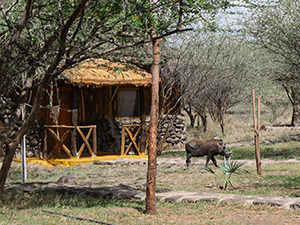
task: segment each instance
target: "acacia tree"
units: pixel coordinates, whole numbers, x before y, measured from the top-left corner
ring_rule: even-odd
[[[205,32],[207,33],[195,35],[186,42],[182,41],[182,46],[175,46],[167,65],[169,70],[174,72],[167,75],[173,79],[178,77],[180,84],[186,110],[192,121],[198,113],[202,121],[205,131],[207,124],[207,114],[209,114],[213,120],[219,122],[223,135],[225,132],[225,114],[228,109],[243,100],[249,95],[250,91],[255,85],[259,85],[261,81],[259,62],[261,53],[254,51],[239,37],[227,34],[213,33]]]
[[[299,71],[300,67],[300,40],[299,42],[300,31],[299,27],[300,21],[300,2],[296,0],[287,0],[285,1],[266,1],[268,7],[257,8],[253,13],[249,19],[245,24],[245,33],[249,34],[248,39],[250,41],[257,47],[267,50],[269,54],[265,61],[265,64],[268,69],[267,73],[272,75],[274,80],[280,83],[284,87],[292,105],[293,109],[291,125],[296,126],[300,126],[300,88],[299,83],[300,75]]]

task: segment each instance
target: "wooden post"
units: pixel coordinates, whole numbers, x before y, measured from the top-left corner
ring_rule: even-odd
[[[112,100],[112,94],[113,96],[112,89],[112,88],[113,87],[109,86],[109,92],[108,107],[108,115],[111,119],[113,116],[113,110],[112,107],[113,109]]]
[[[73,91],[72,108],[72,123],[75,127],[71,132],[71,150],[72,154],[74,157],[78,157],[77,152],[77,147],[76,143],[77,137],[76,127],[78,124],[78,106],[79,94],[79,90],[76,86]]]
[[[47,159],[48,155],[47,154],[48,149],[47,148],[47,136],[48,134],[47,129],[48,128],[44,127],[44,139],[43,154],[43,158],[46,159]]]
[[[144,95],[144,88],[142,87],[139,88],[140,98],[140,112],[141,118],[140,116],[141,124],[141,133],[140,138],[140,149],[141,153],[146,153],[146,124],[145,120],[146,120],[145,112]]]
[[[261,175],[262,173],[261,167],[260,150],[260,134],[259,136],[260,128],[260,96],[258,99],[258,109],[257,121],[256,119],[256,115],[255,98],[255,90],[253,89],[252,97],[253,105],[253,120],[254,134],[255,152],[256,160],[257,174]]]
[[[262,174],[261,165],[260,147],[260,127],[261,129],[260,120],[260,97],[258,97],[257,115],[257,126],[256,131],[257,129],[256,140],[256,154],[257,172],[260,176]]]
[[[125,128],[126,127],[122,126],[121,141],[121,155],[124,155],[125,151]]]
[[[155,39],[156,36],[154,31],[152,31],[153,58],[152,75],[152,91],[150,119],[150,124],[149,133],[150,135],[148,159],[147,179],[146,198],[146,213],[151,214],[156,214],[156,203],[155,201],[156,183],[157,155],[157,130],[158,120],[159,98],[159,82],[160,60],[160,45],[161,39]]]
[[[22,138],[21,143],[21,147],[22,163],[22,182],[25,183],[27,182],[27,176],[26,159],[26,136],[25,134]],[[27,105],[23,104],[22,111],[22,123],[25,119],[26,113],[26,106]],[[23,84],[25,82],[23,79]],[[21,77],[23,78],[23,76]]]
[[[82,119],[84,122],[86,118],[85,113],[85,104],[83,91],[83,87],[81,87],[81,100],[82,114]]]
[[[97,131],[97,127],[96,125],[93,129],[93,150],[96,157],[97,154],[97,133],[96,129]]]

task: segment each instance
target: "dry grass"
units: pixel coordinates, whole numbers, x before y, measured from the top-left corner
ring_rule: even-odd
[[[104,221],[115,224],[222,224],[299,224],[300,212],[264,206],[247,206],[231,204],[201,203],[175,203],[157,202],[157,215],[144,215],[145,206],[144,202],[97,199],[91,196],[51,192],[24,193],[20,192],[6,192],[6,196],[0,207],[0,224],[88,224],[90,222],[79,221],[61,216],[48,214],[41,211],[42,208],[65,214]],[[185,169],[183,156],[177,164],[165,163],[158,165],[157,174],[157,191],[170,190],[203,191],[243,194],[259,194],[289,196],[299,196],[300,170],[298,163],[285,163],[267,164],[263,166],[263,176],[256,175],[255,163],[242,167],[242,171],[233,177],[234,190],[222,191],[217,187],[213,175],[203,169],[203,164],[196,164],[197,158],[192,164],[189,170]],[[101,164],[91,164],[65,168],[57,167],[50,168],[32,164],[28,166],[28,182],[42,182],[49,181],[54,182],[60,177],[66,175],[77,178],[70,181],[70,184],[88,187],[123,184],[145,190],[146,175],[147,165],[142,163],[117,163],[113,165]],[[9,182],[21,179],[15,177],[21,169],[20,164],[14,164],[10,176]]]
[[[93,219],[114,224],[123,225],[149,225],[170,224],[174,225],[185,224],[189,225],[216,224],[230,225],[247,224],[266,225],[264,224],[281,225],[292,225],[299,224],[300,213],[294,211],[268,207],[256,206],[228,205],[217,205],[210,203],[180,204],[158,203],[157,211],[157,215],[146,215],[143,211],[131,204],[113,207],[101,207],[95,206],[87,208],[63,206],[62,208],[55,208],[50,210],[70,215],[75,215],[80,217]],[[19,210],[18,211],[9,209],[1,208],[0,214],[1,218],[0,224],[11,225],[21,224],[26,225],[36,224],[43,225],[54,225],[59,224],[66,225],[93,224],[89,222],[80,221],[60,216],[43,213],[40,208],[31,208]]]
[[[208,119],[208,129],[206,133],[202,132],[200,128],[194,128],[190,127],[189,122],[190,122],[188,116],[185,116],[186,123],[186,127],[188,134],[188,139],[200,138],[201,139],[206,139],[214,137],[222,137],[226,143],[245,142],[253,141],[254,132],[253,131],[253,116],[251,107],[250,103],[247,105],[240,105],[235,107],[229,111],[225,118],[225,135],[222,134],[219,124]],[[295,128],[283,125],[289,125],[291,120],[291,108],[277,109],[282,112],[274,119],[270,109],[263,105],[262,104],[261,115],[261,124],[263,127],[268,129],[261,129],[261,141],[274,141],[278,140],[287,139],[292,136],[299,135],[300,128]]]
[[[72,215],[104,221],[115,224],[230,224],[254,224],[258,225],[273,224],[300,224],[300,211],[294,211],[265,206],[219,205],[212,203],[175,203],[157,202],[157,215],[144,215],[144,202],[121,201],[97,199],[86,196],[71,196],[59,193],[42,194],[38,193],[5,193],[7,194],[0,207],[0,225],[25,224],[89,224],[91,223],[44,213],[40,210],[44,207],[50,210]],[[174,158],[178,163],[174,164],[168,163],[162,163],[158,165],[157,174],[157,191],[167,190],[208,191],[249,195],[272,195],[300,197],[300,168],[298,162],[290,163],[278,162],[263,164],[263,176],[257,175],[254,160],[242,168],[239,174],[234,175],[232,179],[235,189],[224,191],[218,188],[214,176],[203,169],[204,159],[193,159],[189,170],[185,170],[185,158],[183,154],[166,156],[171,162]],[[55,182],[62,176],[71,176],[76,178],[70,181],[71,184],[89,187],[94,186],[115,185],[122,184],[145,190],[147,164],[140,163],[131,164],[125,163],[116,163],[112,165],[102,163],[98,164],[79,165],[72,167],[45,167],[37,165],[28,165],[28,182]],[[253,140],[252,115],[249,107],[241,107],[233,110],[226,118],[226,136],[223,137],[226,143],[230,143]],[[268,129],[262,132],[262,140],[271,140],[286,139],[291,136],[300,133],[296,130],[288,129]],[[222,137],[219,125],[210,121],[207,133],[202,133],[197,128],[187,129],[189,138],[210,138],[215,136]],[[280,117],[270,121],[270,114],[267,109],[263,107],[262,121],[263,125],[271,125],[275,123],[287,123],[290,118],[289,112],[283,110]],[[21,182],[21,165],[14,162],[7,182]],[[277,145],[278,150],[284,150],[286,145]],[[293,142],[291,145],[297,146],[297,142]],[[267,148],[276,148],[271,145]]]

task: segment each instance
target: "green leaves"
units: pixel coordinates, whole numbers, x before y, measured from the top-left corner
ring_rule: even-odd
[[[232,182],[231,180],[231,176],[238,173],[238,171],[245,163],[242,162],[230,161],[230,159],[226,162],[225,156],[224,159],[224,166],[220,165],[220,164],[218,165],[222,174],[216,172],[218,171],[213,171],[211,168],[207,167],[204,169],[211,173],[215,175],[217,185],[221,187],[219,188],[226,190],[229,186],[233,188],[234,187]]]

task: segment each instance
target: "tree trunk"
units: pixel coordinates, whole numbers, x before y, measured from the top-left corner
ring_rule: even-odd
[[[152,79],[152,97],[151,101],[150,124],[150,141],[149,145],[150,145],[148,156],[147,184],[146,195],[146,213],[151,214],[155,214],[156,212],[155,194],[156,186],[156,175],[157,153],[156,155],[157,149],[156,143],[157,141],[157,128],[158,118],[159,96],[159,81],[160,59],[160,45],[161,39],[153,39],[153,56]]]
[[[223,137],[224,135],[225,137],[225,112],[227,111],[223,110],[220,110],[220,115],[219,122],[221,129]]]
[[[190,120],[190,125],[191,127],[195,127],[195,123],[196,115],[195,116],[192,112],[191,106],[189,105],[188,105],[184,107],[184,109],[188,115]]]
[[[300,126],[300,89],[296,87],[294,88],[293,86],[292,91],[293,105],[293,109],[291,125],[294,126]]]
[[[207,130],[207,115],[205,114],[201,114],[200,117],[201,119],[203,132],[206,132]]]
[[[4,187],[8,174],[13,158],[15,154],[16,149],[21,139],[26,132],[31,128],[34,123],[35,118],[36,118],[39,111],[41,100],[43,96],[45,88],[39,88],[31,111],[28,117],[22,126],[12,138],[13,141],[7,145],[6,146],[6,152],[2,166],[0,172],[0,199],[2,198]]]

